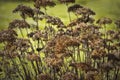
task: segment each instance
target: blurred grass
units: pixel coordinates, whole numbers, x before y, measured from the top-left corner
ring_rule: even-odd
[[[96,12],[96,14],[95,18],[97,19],[105,16],[108,17],[113,18],[111,19],[115,20],[120,17],[120,0],[79,0],[75,3],[78,3],[82,5],[90,8]],[[12,11],[18,4],[24,4],[28,6],[32,6],[33,8],[33,6],[32,2],[14,1],[7,1],[3,0],[5,1],[0,1],[0,29],[3,29],[8,27],[9,23],[10,22],[15,19],[17,18],[21,18],[19,16],[19,14],[13,14]],[[62,18],[62,19],[65,23],[68,22],[68,16],[66,12],[66,6],[62,4],[63,5],[59,4],[56,7],[52,8],[48,8],[48,14]],[[29,20],[30,22],[33,20]]]

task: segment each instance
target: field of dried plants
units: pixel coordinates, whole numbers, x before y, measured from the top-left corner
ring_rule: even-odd
[[[27,6],[23,4],[20,4],[12,11],[14,15],[17,14],[21,17],[17,18],[10,22],[8,28],[0,31],[0,46],[1,44],[0,53],[0,80],[120,80],[120,24],[120,19],[114,20],[106,16],[102,17],[99,19],[95,19],[94,15],[98,15],[91,8],[75,3],[75,0],[59,0],[59,4],[51,0],[33,0],[34,7]],[[60,10],[56,11],[59,16],[52,14],[49,10],[57,6],[59,6],[61,4],[64,11],[62,12]],[[65,15],[60,16],[61,13]],[[111,24],[115,25],[111,27]]]

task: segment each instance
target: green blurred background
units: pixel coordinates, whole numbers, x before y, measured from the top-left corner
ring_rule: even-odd
[[[97,19],[105,16],[108,17],[112,18],[114,20],[118,19],[120,16],[120,0],[77,0],[76,3],[78,3],[82,5],[90,8],[96,12],[96,14],[95,18]],[[3,29],[8,27],[9,22],[10,22],[15,19],[17,18],[21,18],[19,16],[19,14],[13,14],[12,11],[18,4],[25,4],[25,5],[33,7],[33,2],[28,0],[0,0],[0,29]],[[68,18],[66,11],[66,6],[64,5],[62,5],[58,3],[58,5],[57,6],[53,8],[49,8],[47,12],[48,12],[48,14],[55,16],[61,17],[64,21],[68,21],[67,17]],[[54,1],[58,2],[57,0]],[[29,21],[31,21],[30,19]]]

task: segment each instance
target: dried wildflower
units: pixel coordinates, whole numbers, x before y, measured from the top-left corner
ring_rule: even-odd
[[[5,69],[5,75],[7,80],[7,78],[16,79],[13,75],[14,73],[14,69],[8,68],[12,66],[16,68],[17,69],[18,77],[22,78],[22,80],[33,80],[34,77],[37,80],[98,80],[111,79],[117,80],[118,78],[120,66],[120,51],[119,53],[120,44],[119,39],[120,41],[120,31],[115,31],[111,30],[103,32],[100,30],[102,29],[101,25],[102,25],[106,28],[105,24],[111,24],[112,20],[108,18],[105,17],[98,20],[97,22],[99,26],[94,24],[94,20],[92,16],[95,15],[95,12],[88,8],[82,6],[78,4],[73,5],[69,7],[68,6],[69,3],[73,3],[76,1],[74,0],[58,0],[62,3],[66,4],[67,8],[68,8],[69,18],[71,22],[68,25],[68,27],[66,27],[63,21],[58,17],[49,16],[49,15],[43,13],[40,9],[42,7],[46,10],[47,6],[55,6],[55,3],[51,0],[34,0],[34,5],[35,9],[32,9],[29,7],[22,5],[17,6],[17,8],[13,11],[14,13],[19,12],[21,13],[21,17],[25,20],[17,20],[12,21],[9,25],[9,29],[7,30],[0,31],[0,43],[3,42],[2,45],[4,45],[0,51],[0,55],[1,59],[0,64],[0,68],[1,70],[1,66],[6,68]],[[22,34],[21,28],[25,28],[28,36],[27,39],[23,39],[27,36],[23,36],[24,38],[17,38],[17,34],[14,30],[15,28],[19,28]],[[30,27],[29,23],[27,23],[25,19],[26,19],[27,16],[32,17],[32,18],[37,25],[34,26],[35,28]],[[40,30],[38,30],[39,24],[38,20],[41,20],[45,21],[45,27]],[[71,17],[70,12],[72,12],[76,15],[77,19],[71,21]],[[118,20],[114,23],[119,27],[120,25],[120,20]],[[14,60],[19,60],[19,62],[18,63]],[[30,28],[28,32],[27,28]],[[32,31],[29,33],[30,29]],[[30,61],[30,65],[28,64]],[[33,39],[32,41],[30,40]],[[46,74],[49,73],[51,74]]]
[[[78,28],[74,28],[76,29],[72,30],[72,36],[77,37],[80,35],[80,32]]]
[[[34,12],[33,9],[32,9],[29,7],[22,5],[18,5],[13,11],[13,13],[20,12],[23,18],[26,18],[26,15],[30,17],[33,17],[34,16]]]
[[[115,23],[118,28],[120,27],[120,20],[116,20]]]
[[[107,49],[114,50],[118,50],[117,46],[113,45],[108,46],[110,45],[106,46]]]
[[[0,31],[0,42],[6,42],[4,41],[10,42],[14,42],[15,41],[17,37],[17,33],[13,30],[11,29],[7,29],[9,30],[4,30]]]
[[[95,12],[88,8],[78,8],[75,13],[76,14],[80,15],[78,14],[82,15],[81,14],[88,17],[90,15],[95,15]]]
[[[51,76],[48,74],[40,73],[42,74],[37,75],[37,80],[52,80]]]
[[[19,56],[19,54],[18,53],[14,51],[15,52],[12,51],[7,54],[5,55],[9,58],[15,58]]]
[[[39,30],[37,30],[37,31],[29,33],[28,36],[29,37],[30,37],[34,40],[38,40],[44,37],[44,34]]]
[[[120,61],[120,57],[119,56],[120,54],[116,52],[112,53],[114,54],[109,54],[107,55],[108,59],[109,62],[111,60],[116,61]]]
[[[40,59],[39,55],[38,55],[34,53],[35,54],[27,54],[27,59],[31,61],[38,61]]]
[[[101,25],[101,24],[105,25],[106,24],[111,24],[112,22],[113,21],[109,18],[104,17],[102,18],[98,20],[97,20],[96,24],[97,23]]]
[[[112,39],[115,33],[115,31],[113,30],[108,30],[107,33],[107,35],[110,35],[110,39]]]
[[[91,69],[91,65],[90,65],[86,63],[80,62],[82,63],[71,63],[70,66],[80,69],[87,71]]]
[[[113,69],[114,68],[113,63],[109,61],[109,62],[101,64],[100,63],[100,68],[104,70],[105,71],[109,71]]]
[[[93,23],[95,20],[91,17],[80,17],[82,18],[78,18],[77,21],[79,23],[83,22],[86,23]]]
[[[96,49],[92,51],[91,56],[93,59],[101,59],[101,54],[105,54],[103,53],[100,54],[100,50]]]
[[[95,77],[98,73],[97,71],[88,71],[85,75],[85,80],[95,80],[94,76]]]
[[[73,73],[69,72],[67,72],[63,75],[62,76],[60,80],[78,80],[77,76]]]
[[[59,27],[62,28],[60,27],[65,27],[64,23],[62,22],[60,18],[56,17],[54,17],[48,16],[47,19],[47,23],[51,23],[53,25],[57,25],[58,29]]]
[[[44,7],[51,6],[49,7],[54,7],[56,4],[52,1],[54,0],[34,0],[34,4],[35,2],[34,6],[39,9],[41,6]]]
[[[94,40],[89,41],[90,46],[95,49],[99,49],[101,46],[101,49],[105,50],[103,48],[104,42],[103,44],[103,39],[97,38],[92,39]],[[97,34],[97,36],[98,36],[98,35]]]
[[[78,4],[74,4],[76,5],[73,5],[68,8],[68,12],[77,12],[75,11],[79,8],[83,8],[84,7]]]
[[[23,51],[27,51],[30,46],[30,41],[27,39],[16,39],[16,42],[15,40],[14,45],[16,45],[18,50]]]
[[[51,58],[49,57],[45,59],[45,61],[48,66],[57,67],[61,66],[63,62],[63,60],[59,58]]]
[[[55,38],[52,39],[48,41],[46,46],[44,47],[43,52],[48,53],[53,53],[54,51],[53,50],[56,43],[54,39]]]
[[[70,22],[67,26],[68,27],[72,27],[77,25],[76,20],[74,20]]]
[[[80,41],[76,38],[73,38],[69,39],[66,43],[67,46],[79,46],[80,45]]]
[[[16,20],[18,19],[14,20],[10,23],[9,22],[9,27],[10,29],[19,28],[30,28],[30,26],[26,21],[22,20]]]
[[[63,53],[55,53],[55,57],[58,58],[63,58],[65,54]]]
[[[75,3],[75,0],[58,0],[62,3]]]
[[[115,33],[112,37],[112,39],[119,40],[120,38],[120,34],[119,36],[120,32],[115,32]]]
[[[99,54],[94,52],[94,54],[93,52],[91,56],[95,61],[96,59],[100,60],[101,58],[101,56]]]
[[[65,35],[61,35],[63,36],[57,36],[56,40],[55,49],[54,47],[55,52],[56,52],[60,53],[65,51],[65,49],[67,41],[68,39],[69,41],[70,37]]]

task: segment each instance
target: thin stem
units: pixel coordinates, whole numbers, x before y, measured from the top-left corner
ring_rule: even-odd
[[[71,21],[71,16],[69,11],[68,14],[70,23]],[[67,8],[68,10],[68,4],[66,4]]]
[[[107,80],[109,80],[109,72],[108,70],[106,74]]]
[[[44,8],[46,16],[47,14],[47,10],[45,6]]]
[[[115,78],[114,80],[117,80],[119,72],[119,68],[118,68],[116,73]]]
[[[24,35],[20,27],[19,30],[21,34],[21,35],[24,39]]]
[[[21,59],[19,55],[18,59],[19,59],[23,69],[25,75],[25,79],[27,79],[27,73],[24,65],[23,64]]]

